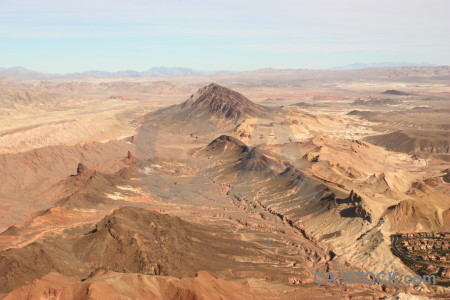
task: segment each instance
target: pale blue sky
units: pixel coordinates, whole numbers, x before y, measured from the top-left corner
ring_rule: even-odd
[[[426,62],[441,65],[450,65],[450,0],[296,0],[260,1],[232,0],[221,1],[209,0],[77,0],[0,0],[0,67],[22,66],[44,72],[78,72],[93,69],[111,71],[131,69],[140,71],[156,66],[169,66],[188,67],[201,70],[250,70],[269,67],[276,68],[324,68],[359,62],[405,61],[415,63]]]

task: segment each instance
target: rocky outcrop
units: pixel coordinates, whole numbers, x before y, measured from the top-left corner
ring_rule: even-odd
[[[374,221],[373,220],[370,210],[365,202],[358,203],[360,204],[355,205],[355,211],[356,217],[359,217],[370,222]]]
[[[350,195],[349,193],[348,201],[351,203],[356,204],[361,202],[362,201],[362,197],[357,194],[354,190],[351,190]]]
[[[318,162],[320,157],[321,156],[315,153],[308,152],[308,153],[303,156],[303,157],[306,161],[313,162]]]
[[[443,171],[444,175],[442,177],[443,181],[447,183],[450,183],[450,169],[447,169]]]
[[[84,176],[88,175],[89,172],[87,167],[82,163],[79,163],[77,167],[77,174],[75,175],[80,176]]]
[[[136,157],[130,152],[132,151],[128,151],[126,159],[128,164],[134,163],[136,161]]]
[[[237,169],[243,171],[253,171],[260,172],[264,171],[277,173],[281,172],[285,170],[285,166],[282,162],[278,160],[269,152],[256,147],[253,148],[240,160],[237,166]]]
[[[373,212],[366,201],[352,189],[349,195],[346,199],[339,201],[339,203],[344,203],[348,206],[341,210],[341,216],[355,218],[353,217],[361,218],[369,222],[374,221]]]
[[[225,135],[221,135],[210,143],[204,148],[204,153],[209,155],[213,154],[217,155],[218,154],[225,154],[225,152],[229,153],[229,154],[233,153],[239,155],[245,153],[249,151],[249,147],[239,140],[233,137]]]

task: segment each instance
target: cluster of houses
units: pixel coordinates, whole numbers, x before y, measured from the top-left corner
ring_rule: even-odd
[[[420,232],[422,233],[415,233],[399,234],[400,239],[400,243],[403,249],[414,252],[413,256],[416,256],[423,261],[427,261],[432,264],[425,265],[425,270],[427,274],[435,274],[439,272],[442,267],[440,277],[450,279],[450,232],[442,233]]]
[[[400,236],[403,238],[416,238],[420,237],[427,238],[445,238],[450,239],[450,232],[442,233],[420,232],[422,233],[415,233],[401,234]]]
[[[403,234],[400,236],[406,239],[406,240],[401,241],[401,246],[409,251],[422,252],[431,252],[433,249],[445,254],[430,254],[422,255],[420,259],[434,261],[450,262],[450,233],[411,233],[409,234]]]
[[[450,262],[450,253],[449,253],[444,256],[445,255],[425,255],[419,257],[423,260],[437,261],[446,262]]]

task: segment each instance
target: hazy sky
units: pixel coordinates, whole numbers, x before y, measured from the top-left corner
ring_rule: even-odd
[[[155,66],[177,66],[205,70],[248,70],[268,67],[277,68],[323,68],[359,62],[405,61],[415,63],[425,62],[443,65],[450,65],[450,1],[444,0],[276,0],[222,0],[119,0],[0,0],[0,67],[22,66],[43,72],[76,72],[94,69],[112,71],[132,69],[141,71]]]

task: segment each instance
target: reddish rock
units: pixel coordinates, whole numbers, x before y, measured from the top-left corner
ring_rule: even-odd
[[[132,151],[128,151],[127,156],[127,161],[128,163],[132,163],[135,162],[136,158],[131,152]]]
[[[88,173],[88,169],[84,164],[80,163],[79,163],[77,167],[77,176],[81,176],[89,174]]]

